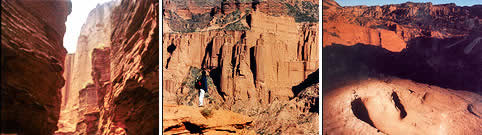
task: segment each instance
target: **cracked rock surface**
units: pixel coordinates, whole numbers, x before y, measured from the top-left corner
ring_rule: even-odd
[[[353,134],[357,133],[378,134],[477,134],[481,132],[482,121],[480,117],[482,113],[482,104],[480,95],[470,92],[446,89],[435,86],[418,83],[403,79],[388,77],[383,79],[375,78],[371,78],[361,79],[333,89],[329,92],[323,95],[323,134]]]

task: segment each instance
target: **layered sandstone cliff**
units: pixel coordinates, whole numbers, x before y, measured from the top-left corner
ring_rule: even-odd
[[[159,120],[159,41],[159,2],[154,0],[142,0],[136,1],[126,0],[122,0],[119,6],[114,9],[112,13],[113,31],[111,38],[110,61],[110,87],[106,90],[103,102],[103,106],[100,107],[99,128],[99,133],[106,134],[124,132],[128,134],[158,134]]]
[[[482,25],[482,20],[481,15],[482,6],[478,5],[467,7],[458,6],[451,4],[432,5],[431,3],[407,3],[378,6],[359,6],[341,7],[335,1],[329,0],[323,0],[323,8],[323,47],[330,48],[329,46],[347,46],[345,51],[370,47],[358,47],[356,46],[370,45],[385,49],[394,53],[387,53],[393,56],[384,55],[386,56],[378,59],[391,59],[394,61],[385,61],[384,66],[380,65],[366,64],[368,68],[374,69],[375,68],[380,72],[409,79],[415,80],[419,82],[437,85],[442,87],[476,92],[480,94],[482,90],[482,69],[482,58],[480,53],[482,49],[481,37]],[[378,49],[374,48],[366,51],[374,51]],[[404,64],[411,64],[410,66]]]
[[[408,41],[418,37],[428,37],[441,39],[474,35],[479,35],[482,28],[482,13],[480,13],[482,6],[478,5],[467,7],[456,6],[455,4],[448,4],[434,5],[431,3],[411,3],[395,4],[380,6],[356,6],[342,7],[332,0],[323,0],[323,31],[327,33],[323,37],[324,42],[323,46],[328,46],[334,44],[353,45],[359,43],[381,46],[389,50],[398,52],[405,48],[407,44],[402,41]]]
[[[163,2],[165,9],[163,13],[164,20],[163,43],[163,92],[164,104],[194,105],[198,104],[197,97],[197,92],[193,87],[192,81],[200,74],[200,69],[207,69],[209,77],[208,101],[209,106],[215,106],[243,114],[255,118],[254,124],[273,123],[269,120],[262,122],[261,112],[259,108],[272,106],[273,110],[266,110],[274,120],[280,117],[296,117],[301,115],[295,111],[278,115],[274,109],[279,109],[289,104],[293,105],[295,101],[288,103],[302,90],[307,87],[297,87],[318,69],[318,26],[317,22],[318,16],[318,3],[306,1],[209,1],[200,2],[194,1],[177,1],[167,0]],[[270,129],[263,131],[263,126],[256,126],[256,131],[270,134],[279,133],[288,133],[287,123],[281,123],[282,130]],[[314,111],[305,114],[317,113]],[[276,105],[271,104],[282,101]],[[310,114],[310,118],[316,116]]]
[[[480,116],[482,105],[480,94],[482,89],[482,45],[480,41],[481,30],[480,5],[463,7],[452,4],[433,5],[429,3],[407,3],[378,6],[363,6],[341,7],[333,0],[323,0],[323,88],[323,134],[357,134],[361,133],[374,134],[477,134],[481,132],[480,127],[482,121]]]
[[[99,5],[90,12],[88,17],[82,28],[80,33],[76,51],[74,54],[69,54],[66,59],[65,62],[66,71],[64,73],[64,77],[66,80],[66,85],[64,85],[62,93],[63,97],[60,118],[58,126],[60,127],[57,133],[72,133],[76,132],[91,133],[95,133],[96,130],[88,132],[85,131],[86,126],[94,124],[97,122],[84,122],[86,118],[93,117],[90,115],[97,114],[94,118],[98,119],[99,107],[98,109],[99,100],[103,99],[103,97],[98,97],[99,90],[96,87],[94,81],[95,76],[91,74],[95,71],[96,64],[102,64],[104,63],[94,62],[95,49],[100,48],[108,48],[110,45],[110,37],[112,32],[111,13],[114,7],[118,4],[115,1]],[[92,130],[97,128],[88,127]]]
[[[268,93],[272,93],[272,99],[278,98],[285,100],[294,95],[291,91],[291,87],[298,84],[318,68],[318,34],[317,30],[318,26],[316,23],[297,23],[294,18],[287,15],[273,16],[258,10],[249,12],[248,8],[245,13],[240,13],[251,18],[246,20],[249,25],[250,30],[221,30],[187,33],[164,33],[163,47],[164,55],[163,59],[164,81],[166,85],[165,93],[174,93],[179,92],[183,78],[188,72],[190,66],[209,69],[211,76],[215,81],[217,89],[227,104],[234,104],[236,101],[241,100],[265,103],[269,103]],[[277,92],[268,92],[276,89]],[[168,100],[165,102],[173,102],[173,100]],[[270,8],[261,6],[260,8]]]
[[[61,104],[61,88],[64,84],[64,80],[62,74],[64,71],[64,62],[66,51],[63,47],[63,35],[65,32],[65,23],[67,16],[71,11],[71,1],[12,1],[2,0],[1,3],[1,31],[1,63],[2,67],[1,72],[1,122],[0,133],[27,134],[52,134],[57,128]]]
[[[82,28],[75,54],[70,54],[66,62],[70,70],[63,75],[67,78],[68,85],[65,85],[63,93],[65,96],[63,101],[65,105],[62,109],[61,118],[57,134],[150,134],[157,133],[158,121],[158,44],[158,2],[146,0],[133,2],[126,0],[122,1],[114,1],[99,5],[91,11],[87,20]]]

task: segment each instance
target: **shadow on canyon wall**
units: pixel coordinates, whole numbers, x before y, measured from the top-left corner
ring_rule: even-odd
[[[470,91],[481,94],[482,88],[482,44],[478,41],[480,37],[461,37],[459,38],[442,39],[432,38],[417,38],[409,41],[407,47],[400,52],[391,52],[379,46],[362,44],[357,44],[350,46],[335,44],[323,48],[322,60],[323,64],[322,74],[323,94],[337,87],[371,77],[379,78],[383,80],[386,75],[409,79],[417,82],[458,90],[463,90]]]
[[[292,87],[292,91],[293,91],[295,97],[301,92],[308,87],[309,87],[315,84],[319,83],[319,69],[318,69],[314,72],[310,73],[306,79],[304,81],[297,85]]]

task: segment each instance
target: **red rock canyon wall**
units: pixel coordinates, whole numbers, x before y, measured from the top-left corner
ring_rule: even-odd
[[[482,5],[468,6],[458,6],[451,4],[432,5],[432,3],[414,3],[410,2],[380,6],[352,6],[342,7],[332,0],[323,0],[323,83],[323,134],[358,134],[362,133],[371,134],[477,134],[481,132],[480,126],[482,122],[480,118],[482,105],[481,99],[482,81],[482,47],[480,42]]]
[[[59,130],[56,132],[60,134],[67,133],[81,132],[86,133],[86,126],[89,125],[86,119],[92,117],[93,114],[97,114],[96,119],[98,119],[99,108],[98,107],[98,102],[101,98],[97,96],[99,92],[95,87],[94,78],[92,74],[95,66],[93,62],[93,55],[95,55],[94,50],[97,48],[108,48],[110,45],[110,36],[112,32],[111,18],[110,20],[112,9],[119,3],[113,2],[109,2],[98,6],[91,11],[86,21],[82,27],[77,44],[76,53],[67,55],[66,64],[67,69],[64,73],[66,80],[63,93],[64,97],[62,103],[64,105],[61,111],[59,123]],[[89,132],[94,134],[96,130],[94,130]],[[88,127],[92,129],[96,129],[97,128]]]
[[[228,133],[247,134],[318,134],[318,113],[316,105],[318,101],[317,86],[319,61],[318,20],[318,6],[316,1],[304,1],[300,0],[284,1],[280,0],[262,1],[236,1],[232,0],[188,1],[167,0],[163,2],[163,66],[163,100],[165,111],[163,121],[170,124],[164,126],[163,130],[170,133],[199,132],[226,134]],[[181,111],[198,104],[198,91],[192,85],[201,68],[208,71],[208,95],[205,99],[206,106],[201,109],[188,109],[195,111],[201,111],[202,116],[207,112],[215,112],[223,110],[230,110],[225,113],[224,117],[232,117],[232,113],[237,113],[253,119],[247,121],[241,119],[237,129],[228,126],[230,121],[220,121],[219,125],[227,130],[218,131],[210,121],[215,120],[223,115],[216,113],[211,116],[199,117],[196,112],[182,117],[175,110]],[[189,126],[200,127],[199,131],[190,129]],[[307,92],[309,96],[300,96],[303,91]]]
[[[17,0],[19,1],[1,0],[1,31],[1,63],[2,67],[1,72],[1,122],[0,133],[33,134],[53,134],[57,127],[61,105],[61,89],[65,82],[63,76],[66,51],[63,47],[63,36],[65,32],[65,23],[67,16],[71,11],[71,1],[33,1]]]
[[[158,62],[158,14],[158,2],[149,0],[131,1],[125,0],[123,1],[115,1],[99,5],[91,11],[88,18],[81,31],[75,54],[71,54],[70,65],[70,72],[63,75],[71,77],[66,80],[69,84],[63,94],[67,95],[64,100],[65,108],[62,108],[60,127],[56,134],[150,134],[157,133],[158,121],[158,72],[157,68]]]
[[[318,69],[318,24],[314,23],[297,23],[293,17],[288,16],[282,12],[275,16],[269,15],[268,11],[275,11],[276,8],[270,9],[264,6],[260,6],[256,8],[266,8],[265,10],[249,11],[252,10],[251,6],[247,6],[246,12],[241,12],[239,16],[249,16],[250,19],[245,19],[241,17],[241,25],[248,27],[251,30],[226,30],[227,25],[223,30],[204,31],[188,33],[170,33],[170,31],[164,31],[163,49],[164,91],[164,102],[169,103],[176,103],[176,94],[181,94],[181,85],[184,77],[188,74],[190,67],[205,68],[210,70],[210,73],[215,81],[218,90],[213,90],[212,94],[217,93],[222,96],[223,101],[229,106],[241,101],[251,101],[254,103],[268,103],[274,99],[287,100],[291,97],[293,97],[292,86],[297,85],[307,78],[308,75]],[[232,7],[234,11],[239,10],[243,10],[243,8]],[[183,10],[179,9],[174,13],[182,13]],[[230,10],[224,9],[225,14],[228,14]],[[207,29],[218,26],[212,24]],[[166,20],[173,19],[165,15]],[[269,3],[262,3],[267,6],[272,5]],[[167,24],[174,28],[173,24]]]
[[[124,0],[112,11],[113,31],[111,38],[110,61],[110,83],[111,87],[105,93],[104,100],[104,104],[101,108],[99,124],[99,129],[101,134],[106,134],[122,132],[129,134],[157,134],[159,125],[159,50],[159,2],[155,0],[141,0],[137,1]]]

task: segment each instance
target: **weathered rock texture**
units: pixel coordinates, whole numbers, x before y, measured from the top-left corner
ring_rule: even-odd
[[[482,122],[480,118],[482,103],[480,94],[482,90],[482,69],[481,18],[481,6],[460,7],[453,4],[433,5],[429,3],[408,3],[380,6],[365,6],[341,7],[333,0],[323,0],[323,8],[323,83],[323,134],[358,134],[362,133],[371,134],[477,134],[481,132],[480,126]]]
[[[63,47],[63,36],[65,32],[65,23],[67,16],[71,11],[71,1],[26,1],[22,0],[18,1],[2,0],[1,3],[1,66],[1,120],[0,133],[15,134],[36,134],[47,135],[52,134],[57,128],[61,104],[61,88],[64,84],[64,80],[62,76],[64,69],[64,62],[66,51]]]
[[[194,134],[198,133],[207,134],[229,134],[233,133],[244,134],[255,134],[254,130],[246,130],[252,125],[253,119],[247,116],[225,110],[212,108],[201,108],[189,106],[163,105],[163,113],[165,117],[163,119],[163,127],[164,131],[163,134]]]
[[[318,35],[316,23],[296,23],[294,18],[286,15],[280,16],[271,16],[260,11],[250,11],[242,14],[249,16],[250,30],[222,30],[187,33],[164,33],[163,50],[165,55],[163,58],[164,81],[166,85],[165,93],[177,93],[181,86],[182,80],[188,72],[190,66],[209,69],[211,76],[214,80],[219,93],[228,104],[234,104],[235,101],[241,100],[265,103],[269,102],[268,93],[272,90],[272,99],[278,98],[285,100],[294,96],[291,87],[298,84],[302,81],[307,78],[307,75],[315,71],[318,66]]]
[[[408,80],[389,77],[384,78],[366,78],[362,80],[352,82],[338,88],[334,89],[330,93],[324,94],[323,101],[323,134],[357,134],[361,133],[368,134],[468,134],[479,134],[482,130],[480,127],[482,123],[481,114],[482,116],[482,102],[480,102],[481,96],[470,92],[445,89],[435,86],[417,83]]]
[[[104,62],[110,63],[103,59],[110,59],[107,57],[94,59],[94,56],[100,53],[95,50],[104,48],[108,49],[111,43],[110,37],[112,32],[111,13],[117,2],[110,2],[100,5],[99,5],[90,12],[86,22],[83,26],[80,33],[76,51],[74,54],[69,54],[65,61],[65,65],[66,69],[64,73],[64,77],[66,80],[66,84],[63,89],[63,93],[62,107],[58,126],[59,126],[58,134],[64,133],[95,133],[95,128],[89,127],[94,131],[86,132],[86,125],[97,125],[96,122],[88,122],[88,119],[93,118],[92,114],[97,114],[94,119],[98,119],[99,108],[98,107],[99,101],[104,98],[98,95],[103,91],[95,85],[103,85],[106,79],[103,77],[101,82],[94,83],[94,78],[101,79],[99,73],[93,74],[95,71],[104,70],[98,68],[103,66]],[[101,72],[108,75],[109,72]]]
[[[482,49],[481,37],[482,33],[482,20],[481,5],[476,5],[469,7],[462,7],[451,4],[433,5],[430,3],[408,3],[369,7],[365,6],[341,7],[335,2],[330,0],[323,1],[324,10],[323,21],[323,47],[340,45],[345,46],[350,46],[371,45],[386,49],[391,52],[401,52],[395,55],[393,61],[385,61],[384,65],[391,65],[384,68],[380,65],[378,71],[384,73],[414,80],[424,83],[433,84],[447,88],[472,91],[480,94],[482,91],[482,56],[480,53]]]
[[[432,5],[432,3],[408,3],[379,6],[358,6],[342,7],[332,0],[323,0],[323,31],[325,34],[323,37],[323,46],[328,46],[334,44],[353,45],[360,43],[381,46],[389,50],[398,52],[405,48],[407,44],[402,41],[408,41],[421,36],[440,39],[465,36],[474,35],[479,35],[482,30],[482,20],[481,5],[477,5],[469,7],[463,7],[452,4]]]
[[[111,38],[110,61],[110,86],[105,92],[103,104],[100,108],[99,130],[98,133],[105,134],[124,132],[128,134],[138,134],[143,135],[158,134],[159,120],[159,23],[159,2],[156,0],[141,0],[135,1],[127,0],[123,0],[118,7],[115,8],[112,13],[113,31]]]
[[[165,10],[163,10],[164,23],[163,40],[163,89],[164,103],[171,104],[193,105],[197,104],[197,90],[193,88],[192,82],[197,75],[194,69],[206,68],[210,79],[208,104],[230,110],[254,108],[264,105],[268,106],[275,101],[288,101],[303,89],[293,88],[305,80],[312,73],[318,69],[318,23],[318,2],[300,1],[217,1],[179,1],[167,0],[163,2]],[[240,113],[247,115],[244,111]],[[257,130],[262,130],[258,126]],[[272,133],[276,131],[266,131]]]
[[[97,6],[90,14],[82,29],[75,54],[71,54],[67,65],[70,69],[65,75],[68,83],[63,94],[66,95],[63,101],[65,105],[62,109],[60,127],[56,134],[154,134],[158,132],[158,62],[159,55],[158,50],[158,2],[147,0],[131,1],[126,0],[122,1],[114,1]]]

